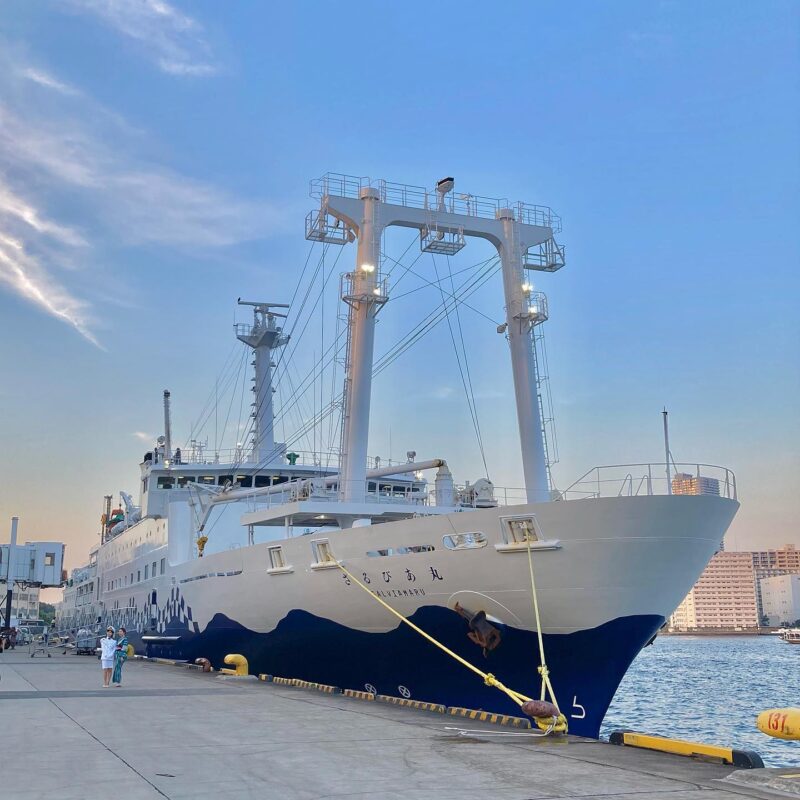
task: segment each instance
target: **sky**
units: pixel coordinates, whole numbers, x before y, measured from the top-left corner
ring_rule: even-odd
[[[97,539],[103,494],[137,490],[140,456],[162,430],[161,392],[172,390],[175,439],[186,440],[230,363],[242,368],[231,323],[246,320],[236,298],[289,302],[305,262],[321,263],[304,236],[309,180],[331,171],[430,187],[445,174],[455,176],[457,191],[550,205],[563,217],[567,267],[533,277],[551,303],[546,335],[560,455],[554,478],[562,489],[595,465],[656,461],[663,457],[661,409],[669,408],[673,459],[726,465],[736,472],[742,506],[726,541],[732,550],[800,543],[798,391],[800,387],[800,6],[794,2],[507,2],[493,8],[456,2],[264,3],[162,0],[5,0],[0,6],[0,370],[0,527],[20,515],[20,538],[64,540],[68,567],[80,564]],[[374,380],[370,454],[446,458],[459,481],[489,475],[498,487],[522,485],[507,345],[495,330],[504,313],[498,275],[459,310],[457,344],[443,325]],[[336,323],[338,275],[354,264],[354,247],[324,256],[325,298],[293,356],[298,381],[330,343]],[[431,287],[391,301],[381,313],[375,353],[379,355],[442,299]],[[422,258],[390,293],[399,294],[492,255],[473,243],[451,264]],[[243,434],[239,399],[233,393],[195,434],[230,447]],[[476,441],[455,355],[463,335],[487,467]],[[386,251],[408,265],[419,250],[408,232],[390,234]],[[336,377],[330,369],[306,400],[308,413],[319,407]],[[276,399],[292,394],[284,381]]]

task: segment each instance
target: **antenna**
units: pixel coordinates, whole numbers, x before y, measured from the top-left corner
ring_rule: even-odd
[[[671,496],[672,492],[670,466],[671,453],[669,443],[668,413],[665,407],[662,412],[663,418],[665,457],[665,466],[667,482],[667,491]]]

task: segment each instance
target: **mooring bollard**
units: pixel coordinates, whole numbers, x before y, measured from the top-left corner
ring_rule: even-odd
[[[234,669],[223,668],[219,670],[221,674],[227,675],[244,676],[248,676],[249,672],[247,659],[243,655],[237,654],[227,654],[224,659],[225,664],[233,666]]]

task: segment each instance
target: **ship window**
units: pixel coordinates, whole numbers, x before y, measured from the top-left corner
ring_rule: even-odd
[[[228,482],[233,483],[233,475],[220,475],[218,478],[218,485],[222,486]]]
[[[178,476],[177,483],[178,487],[184,487],[188,484],[186,483],[195,482],[196,479],[195,476]]]
[[[281,546],[271,547],[269,549],[270,564],[272,569],[279,569],[285,567],[285,563]]]
[[[270,476],[256,475],[253,480],[253,485],[257,488],[261,488],[266,487],[271,485],[271,480]]]
[[[487,543],[487,536],[481,532],[470,532],[468,533],[462,533],[450,534],[443,537],[443,544],[449,549],[455,550],[472,549],[484,547]]]
[[[160,562],[160,573],[162,576],[165,572],[165,558],[162,558]]]
[[[170,476],[160,476],[157,480],[157,487],[160,489],[170,489],[174,487],[175,481],[174,477]]]
[[[371,492],[375,492],[376,490],[376,484],[374,481],[370,481],[369,483],[368,481],[368,491]]]
[[[235,475],[235,482],[239,484],[243,488],[250,488],[252,485],[252,477],[245,475]]]
[[[535,517],[529,517],[507,518],[503,520],[505,541],[509,544],[518,543],[524,543],[528,541],[534,542],[540,539],[538,528]]]
[[[45,555],[44,566],[52,567],[55,563],[55,553],[46,553]]]
[[[144,570],[144,579],[147,580],[148,580],[149,574],[149,565],[145,565]]]
[[[152,565],[151,571],[151,575],[152,577],[156,577],[157,573],[157,562],[153,562]]]
[[[214,475],[202,475],[197,477],[197,483],[208,485],[213,485],[216,483]]]
[[[130,584],[133,584],[134,580],[133,579],[133,571],[130,575]]]
[[[143,492],[147,492],[148,484],[148,478],[144,477],[142,481],[142,490]]]
[[[329,542],[326,540],[313,542],[313,548],[317,563],[333,563],[335,560],[331,551]]]

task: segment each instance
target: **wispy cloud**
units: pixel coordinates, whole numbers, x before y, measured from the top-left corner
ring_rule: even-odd
[[[58,80],[43,70],[30,67],[26,67],[19,72],[25,78],[47,88],[68,96],[73,96],[81,94],[78,90]]]
[[[154,149],[143,133],[75,87],[22,58],[10,47],[0,57],[0,198],[0,282],[42,310],[68,324],[98,347],[91,309],[103,290],[120,279],[106,269],[98,270],[108,250],[123,245],[160,244],[195,253],[259,238],[288,227],[284,215],[267,202],[242,198],[141,155],[142,151]]]
[[[23,298],[47,313],[71,326],[88,341],[102,349],[100,344],[90,329],[90,315],[88,303],[77,297],[55,279],[41,264],[39,258],[27,251],[23,240],[5,231],[14,226],[6,211],[8,204],[15,210],[20,204],[32,212],[30,207],[13,197],[6,191],[0,197],[0,280]],[[47,221],[39,220],[45,230]]]
[[[216,74],[219,69],[213,58],[201,24],[163,0],[68,0],[70,6],[78,11],[93,14],[119,33],[136,42],[141,51],[150,57],[163,72],[180,76],[206,76]]]
[[[0,217],[17,218],[38,233],[48,235],[72,246],[81,246],[86,245],[85,239],[73,229],[42,218],[41,213],[26,201],[12,193],[9,188],[0,185]]]
[[[147,444],[153,443],[154,436],[148,433],[139,431],[134,431],[131,435],[137,439]]]

